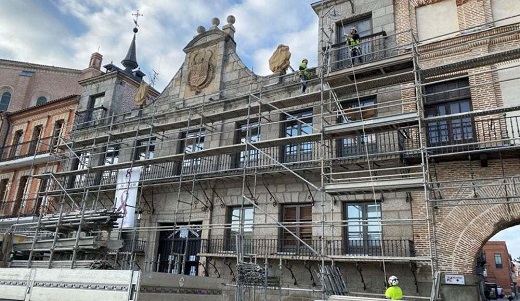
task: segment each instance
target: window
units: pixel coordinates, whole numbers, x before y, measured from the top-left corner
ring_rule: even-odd
[[[76,153],[76,156],[73,161],[71,168],[71,170],[81,170],[86,169],[90,167],[90,156],[91,156],[89,152],[83,152],[79,153]],[[85,185],[89,185],[89,183],[86,183],[87,177],[87,173],[70,176],[68,186],[69,184],[69,188],[79,188]]]
[[[62,142],[64,131],[64,120],[59,120],[54,123],[54,125],[52,137],[52,142],[51,144],[53,148],[56,148],[63,143]]]
[[[100,107],[104,104],[103,103],[105,97],[104,92],[103,94],[92,96],[90,97],[87,109],[92,110]]]
[[[343,43],[340,49],[337,51],[336,58],[337,61],[336,68],[340,69],[351,65],[350,50],[346,44],[347,39],[350,34],[351,27],[356,27],[358,34],[361,38],[361,53],[365,55],[374,52],[371,48],[369,43],[363,42],[363,37],[367,36],[372,34],[372,21],[370,17],[368,18],[361,19],[354,21],[345,21],[337,23],[336,40],[338,44]]]
[[[181,147],[181,152],[187,153],[191,153],[199,151],[204,149],[204,145],[205,129],[198,129],[200,130],[191,131],[183,134],[183,139]],[[201,158],[195,158],[191,159],[187,159],[183,161],[181,173],[188,173],[195,172],[201,164]]]
[[[109,165],[116,164],[118,163],[119,155],[119,145],[113,145],[115,146],[110,146],[106,148],[104,163],[104,165]],[[117,180],[118,171],[117,169],[113,169],[111,170],[107,170],[103,172],[102,177],[102,184],[111,184],[116,182]],[[146,154],[143,154],[143,158],[144,156]]]
[[[471,98],[470,94],[469,83],[467,79],[459,79],[426,86],[425,91],[425,111],[426,117],[441,116],[471,111]],[[462,118],[431,122],[427,123],[428,133],[428,141],[430,146],[440,146],[460,144],[474,141],[474,126],[472,117],[466,117]]]
[[[346,254],[373,255],[377,255],[381,252],[380,248],[382,235],[381,218],[381,208],[380,203],[370,202],[364,202],[362,203],[345,203],[345,207],[344,210],[346,223],[345,232],[346,239],[345,243],[346,247]]]
[[[34,71],[22,70],[19,75],[19,76],[30,77],[35,73]]]
[[[501,254],[499,253],[494,253],[494,257],[495,263],[496,268],[503,268]]]
[[[3,92],[0,99],[0,111],[7,111],[10,103],[11,97],[11,93],[6,91],[7,92]]]
[[[99,123],[104,116],[105,110],[103,106],[104,99],[105,95],[103,94],[91,96],[88,102],[86,111],[76,113],[76,122],[79,128],[83,128],[99,124]]]
[[[7,201],[7,195],[8,189],[9,179],[1,179],[0,182],[0,212],[4,213],[5,215],[5,205]]]
[[[282,220],[286,227],[290,231],[306,243],[312,246],[312,204],[299,204],[297,205],[285,205],[282,209]],[[306,253],[310,253],[310,250],[291,234],[287,230],[283,229],[281,242],[282,244],[282,252],[296,252],[297,254]]]
[[[247,139],[251,143],[260,141],[260,125],[257,121],[252,123],[241,123],[237,125],[236,135],[236,139],[237,143],[245,143]],[[244,167],[244,164],[246,164],[246,158],[248,166],[256,166],[259,159],[259,154],[258,150],[248,147],[248,151],[241,151],[238,158],[237,163],[237,167]]]
[[[245,206],[243,207],[230,207],[229,209],[227,223],[230,224],[230,228],[227,231],[227,250],[232,251],[236,251],[236,237],[240,232],[241,218],[243,218],[244,240],[244,249],[246,253],[251,253],[252,238],[253,234],[254,214],[254,208],[251,206]]]
[[[37,98],[36,105],[41,105],[46,103],[47,102],[47,98],[45,96],[41,96]]]
[[[377,114],[375,106],[376,102],[376,97],[373,97],[359,101],[352,101],[346,102],[341,105],[343,112],[339,116],[339,123],[346,123],[359,121],[376,117]],[[368,134],[366,135],[352,136],[340,139],[339,142],[339,156],[359,155],[364,154],[368,149],[368,153],[377,153],[377,140],[375,134]]]
[[[285,137],[293,137],[305,135],[312,133],[312,111],[303,111],[301,112],[291,113],[290,116],[286,115],[285,130]],[[284,146],[284,162],[296,162],[301,161],[308,160],[312,159],[312,148],[313,145],[311,141],[299,143],[291,144]]]
[[[105,157],[105,165],[117,164],[118,163],[119,151],[119,146],[109,146],[108,148],[107,146]]]
[[[28,155],[33,155],[39,151],[40,135],[41,137],[42,130],[42,126],[40,125],[33,128],[33,131],[29,147],[29,151]]]
[[[30,184],[28,176],[21,176],[19,180],[18,187],[17,189],[13,207],[12,214],[13,216],[22,215],[23,211],[22,204],[24,204],[24,202],[27,196],[29,188],[29,184]]]
[[[134,152],[134,159],[137,160],[143,160],[150,159],[154,158],[155,148],[155,141],[156,141],[155,137],[151,137],[153,138],[141,140],[136,142],[136,146]]]
[[[38,191],[37,200],[35,204],[34,212],[35,214],[39,214],[41,207],[41,206],[44,202],[44,199],[48,198],[45,192],[49,190],[49,184],[48,179],[41,179],[39,185]]]
[[[23,144],[23,131],[21,130],[17,130],[14,135],[13,140],[11,147],[11,152],[10,157],[12,158],[16,157],[20,155]]]

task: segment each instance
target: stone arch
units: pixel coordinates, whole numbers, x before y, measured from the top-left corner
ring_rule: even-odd
[[[447,272],[468,273],[473,273],[476,261],[476,257],[480,252],[484,244],[495,234],[505,229],[515,225],[520,224],[520,203],[498,204],[490,204],[482,203],[482,205],[475,205],[459,206],[451,210],[442,221],[436,232],[436,240],[440,242],[437,246],[439,258],[441,258],[439,265],[440,269]]]
[[[52,100],[51,98],[51,94],[43,90],[37,90],[32,96],[30,101],[29,106],[35,106],[37,103],[38,98],[43,97],[45,97],[47,101],[48,102]]]

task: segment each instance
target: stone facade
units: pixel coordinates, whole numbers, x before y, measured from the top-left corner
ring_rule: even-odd
[[[505,87],[501,65],[518,67],[518,23],[495,26],[493,11],[503,2],[486,0],[404,1],[322,1],[311,6],[322,19],[331,39],[320,38],[320,66],[312,71],[309,93],[303,94],[296,74],[258,76],[246,68],[236,53],[234,17],[230,16],[221,30],[215,17],[209,30],[199,27],[196,36],[185,46],[185,62],[162,93],[150,93],[156,99],[133,111],[130,100],[139,87],[132,77],[118,69],[84,81],[79,108],[89,111],[96,96],[103,96],[99,103],[112,121],[88,124],[74,133],[75,152],[90,153],[94,171],[74,168],[56,177],[95,180],[98,175],[136,168],[140,169],[139,192],[135,199],[138,229],[121,229],[121,237],[133,237],[147,244],[134,256],[143,270],[221,278],[229,287],[229,300],[240,275],[237,266],[253,263],[267,270],[272,286],[285,288],[268,292],[285,300],[314,300],[319,282],[318,271],[321,263],[338,266],[350,292],[383,295],[387,276],[397,275],[407,298],[430,296],[433,282],[438,281],[443,300],[478,300],[479,293],[475,265],[483,245],[495,233],[520,221],[517,196],[519,131],[512,112],[518,111],[518,100]],[[90,189],[75,192],[77,200],[88,199],[112,207],[116,185],[124,184],[114,176],[76,186]],[[440,8],[457,16],[457,28],[442,38],[421,41],[421,35],[431,34],[421,22]],[[362,38],[362,62],[351,61],[352,52],[338,33],[347,23],[371,27]],[[243,261],[237,254],[236,233],[243,222]],[[118,147],[118,160],[110,166],[105,161],[108,147]],[[446,282],[445,274],[463,275],[466,285],[458,286]],[[336,20],[320,11],[335,13]],[[245,289],[254,296],[254,288]],[[434,279],[437,271],[442,279]]]

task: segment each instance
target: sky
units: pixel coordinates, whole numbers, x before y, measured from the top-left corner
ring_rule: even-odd
[[[140,68],[146,74],[145,81],[150,82],[153,76],[153,70],[159,72],[154,87],[161,92],[178,70],[184,60],[185,55],[182,50],[196,34],[197,27],[202,25],[208,30],[211,26],[211,20],[215,17],[220,19],[220,28],[226,24],[227,16],[234,15],[236,19],[235,26],[235,40],[237,44],[237,52],[247,67],[259,75],[271,74],[267,61],[279,44],[289,45],[291,54],[291,66],[297,67],[302,58],[309,58],[309,66],[315,66],[317,61],[318,17],[309,5],[319,0],[133,0],[2,0],[2,8],[0,12],[0,59],[4,59],[70,68],[81,69],[88,67],[90,55],[97,51],[103,55],[103,65],[111,62],[120,67],[132,39],[135,14],[137,9],[142,16],[138,17],[139,31],[136,38],[137,58]]]

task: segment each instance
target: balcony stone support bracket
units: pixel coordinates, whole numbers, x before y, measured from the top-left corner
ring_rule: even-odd
[[[316,287],[316,283],[312,272],[312,263],[308,262],[309,261],[304,261],[304,268],[307,269],[310,275],[310,279],[312,283],[312,287]]]
[[[219,270],[218,270],[215,262],[212,262],[212,258],[210,257],[208,257],[207,260],[207,265],[213,267],[214,271],[214,274],[218,275],[217,276],[217,278],[221,278],[221,274],[220,274]]]
[[[315,198],[314,197],[318,191],[317,191],[313,194],[308,183],[306,182],[305,182],[309,195],[307,198],[311,201],[311,205],[314,206],[315,202]]]
[[[419,291],[417,277],[417,264],[414,262],[410,262],[410,269],[414,278],[414,282],[416,289],[416,293],[419,293]]]
[[[278,202],[276,198],[272,192],[270,190],[268,186],[265,182],[263,178],[262,177],[262,182],[266,190],[269,194],[270,195],[270,199],[272,202],[273,207],[276,207],[278,204]]]
[[[227,258],[225,258],[223,262],[229,269],[230,271],[230,276],[232,276],[232,282],[236,282],[236,276],[231,266],[232,262]]]
[[[227,206],[226,205],[222,198],[217,192],[215,188],[216,184],[215,182],[215,185],[210,185],[210,189],[211,189],[214,196],[218,199],[220,204],[220,208],[223,209]]]
[[[293,271],[292,270],[293,266],[286,260],[284,266],[288,269],[291,274],[291,277],[294,281],[293,285],[294,284],[296,286],[298,285],[297,280],[295,276]]]
[[[356,262],[356,268],[360,275],[361,281],[363,285],[363,289],[365,290],[367,289],[366,285],[362,272],[363,271],[361,267],[361,264],[358,262]]]

